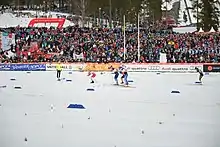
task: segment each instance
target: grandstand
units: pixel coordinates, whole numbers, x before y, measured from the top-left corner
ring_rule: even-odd
[[[160,23],[157,23],[153,26],[146,29],[138,27],[136,28],[128,27],[123,31],[122,27],[116,27],[112,29],[106,28],[96,28],[92,27],[92,23],[88,23],[89,28],[84,28],[80,27],[79,19],[74,20],[79,16],[72,15],[67,13],[53,12],[48,11],[47,13],[37,10],[22,10],[11,12],[10,9],[6,9],[0,16],[0,27],[6,29],[3,30],[1,44],[3,52],[1,56],[1,62],[13,62],[56,61],[60,59],[70,62],[82,61],[97,62],[159,62],[160,54],[165,52],[167,56],[167,62],[183,63],[200,62],[219,62],[219,50],[220,44],[219,33],[215,33],[212,27],[211,33],[201,35],[202,30],[198,33],[194,33],[197,31],[195,27],[186,27],[188,24],[179,24],[177,28],[173,28],[174,33],[170,34],[172,31],[167,29],[167,26]],[[169,13],[174,14],[172,11],[177,10],[179,4],[175,0],[173,6],[178,6],[174,9]],[[184,10],[186,6],[181,0],[180,7],[180,11]],[[196,21],[191,17],[192,22]],[[142,36],[138,39],[138,34]],[[16,38],[14,42],[12,38]],[[185,34],[187,33],[192,33],[194,34]],[[181,34],[174,34],[177,33],[183,33]],[[191,4],[187,4],[188,7]],[[211,47],[212,51],[209,50]]]
[[[100,14],[99,18],[88,16],[85,21],[80,21],[84,17],[67,13],[55,12],[57,8],[49,8],[51,11],[33,6],[31,10],[18,6],[18,9],[7,7],[1,8],[0,21],[0,129],[0,147],[7,147],[70,147],[150,147],[154,146],[167,147],[220,147],[220,110],[219,88],[220,76],[220,30],[216,32],[212,27],[210,31],[206,32],[193,26],[196,20],[192,16],[191,7],[187,0],[173,0],[173,2],[166,5],[171,7],[161,11],[160,6],[158,18],[151,18],[155,15],[148,14],[151,10],[143,14],[138,13],[129,20],[129,15],[120,15],[121,19],[114,20],[115,24],[111,25],[108,23],[111,19],[101,17],[101,8],[96,9]],[[182,17],[185,10],[189,20],[185,23]],[[63,0],[59,0],[59,5],[63,3]],[[51,4],[52,0],[45,3]],[[132,19],[138,21],[132,23]],[[135,2],[139,0],[128,0]]]

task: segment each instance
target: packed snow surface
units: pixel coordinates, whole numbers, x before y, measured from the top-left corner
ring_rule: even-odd
[[[203,80],[203,84],[194,84],[198,78],[198,74],[179,74],[163,73],[159,74],[153,73],[129,73],[129,80],[135,81],[131,83],[131,88],[127,88],[120,86],[114,86],[113,75],[110,73],[97,73],[96,84],[90,84],[90,80],[85,72],[74,72],[69,75],[67,71],[62,73],[63,81],[57,81],[56,76],[56,72],[0,72],[0,86],[6,86],[6,88],[0,88],[0,146],[3,147],[103,147],[205,147],[220,147],[220,91],[219,87],[220,83],[220,74],[214,74],[206,75]],[[86,109],[71,109],[67,108],[69,104],[82,104]],[[180,91],[180,94],[171,94],[172,90]],[[23,88],[21,89],[14,89],[14,85]],[[95,91],[87,91],[86,88],[91,88]],[[66,79],[71,79],[73,82],[66,82]],[[12,82],[11,78],[17,79]]]

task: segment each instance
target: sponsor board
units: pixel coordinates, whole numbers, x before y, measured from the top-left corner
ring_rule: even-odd
[[[192,72],[196,72],[195,67],[197,67],[203,71],[208,72],[220,72],[220,64],[204,64],[206,65],[200,64],[123,64],[127,69],[130,72],[172,72],[177,73]],[[118,67],[122,64],[118,63],[99,64],[97,63],[75,63],[71,64],[61,64],[64,71],[109,71],[109,67],[112,66],[115,68],[120,68]],[[53,64],[0,64],[0,71],[46,71],[44,70],[51,71],[56,71],[56,63],[51,63]]]
[[[104,64],[92,63],[83,63],[81,64],[61,64],[62,70],[65,71],[109,71],[109,67],[112,66],[115,68],[118,68],[120,64],[116,64],[114,63],[110,64],[106,64],[102,63]],[[56,64],[46,64],[46,70],[49,71],[55,71],[56,69]]]
[[[204,64],[203,67],[204,72],[220,72],[220,64]]]
[[[0,71],[46,71],[46,65],[44,64],[0,64]]]
[[[65,19],[63,18],[33,18],[35,19],[31,19],[28,25],[29,27],[33,27],[35,24],[42,23],[51,23],[49,24],[54,23],[58,23],[57,29],[58,28],[62,28],[65,22]]]
[[[196,63],[195,65],[189,64],[190,65],[186,64],[162,64],[164,65],[156,64],[127,64],[125,65],[128,71],[135,72],[174,72],[178,73],[185,72],[196,72],[195,67],[197,67],[202,70],[203,70],[203,66],[199,64],[197,65]]]
[[[109,67],[111,66],[115,68],[119,68],[120,64],[116,63],[110,63],[106,64],[102,63],[103,64],[93,63],[87,63],[85,67],[84,65],[83,71],[110,71]]]
[[[61,64],[61,67],[63,71],[81,71],[84,67],[85,66],[87,65],[83,64]],[[49,71],[55,71],[56,69],[56,64],[52,63],[54,64],[46,64],[46,70]]]
[[[189,72],[190,70],[189,71],[189,66],[187,65],[161,65],[160,71],[163,72],[177,72],[175,73],[179,72],[177,73],[181,72],[179,73],[184,72]],[[194,71],[195,73],[195,70]]]

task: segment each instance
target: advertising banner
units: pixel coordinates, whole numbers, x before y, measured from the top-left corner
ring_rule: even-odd
[[[203,66],[204,72],[220,72],[220,64],[204,64]]]
[[[206,65],[200,64],[130,64],[110,63],[105,64],[103,63],[100,64],[96,63],[73,63],[71,64],[61,64],[62,66],[62,70],[65,71],[109,71],[109,67],[112,66],[115,68],[119,68],[120,65],[124,65],[130,73],[131,72],[164,72],[183,73],[187,72],[190,73],[194,73],[196,72],[195,67],[197,67],[203,71],[208,72],[220,72],[220,64],[204,64]],[[0,64],[0,71],[56,71],[56,63],[51,63],[53,64]]]
[[[0,64],[0,71],[46,71],[46,65],[44,64]]]
[[[172,72],[177,73],[192,72],[196,72],[195,67],[197,67],[202,70],[203,70],[203,65],[201,64],[125,64],[125,67],[126,65],[128,71],[135,72]]]
[[[111,63],[106,63],[108,64],[100,63],[102,64],[94,63],[78,63],[74,64],[62,64],[62,70],[65,71],[109,71],[109,67],[112,66],[117,69],[120,65],[124,65],[130,73],[131,72],[171,72],[176,73],[193,72],[191,73],[196,72],[195,67],[197,67],[203,71],[203,65],[201,64],[129,64]],[[47,64],[46,66],[46,70],[49,71],[55,71],[56,69],[56,64],[54,63],[52,64]]]
[[[0,49],[2,49],[2,32],[0,32]]]
[[[77,64],[61,64],[61,67],[63,71],[81,71],[84,67],[85,66],[87,65],[83,64],[79,64],[75,63]],[[55,71],[56,69],[56,64],[54,63],[52,64],[46,64],[46,70],[49,71]]]
[[[109,71],[109,67],[112,66],[116,68],[117,68],[121,65],[116,63],[108,64],[106,64],[102,63],[104,64],[92,63],[77,63],[75,64],[61,64],[62,70],[65,71]],[[46,70],[49,71],[55,71],[56,69],[56,64],[46,64]]]
[[[111,66],[115,68],[119,68],[120,64],[118,63],[110,63],[106,64],[102,63],[103,64],[93,63],[87,63],[86,66],[84,66],[83,70],[86,71],[110,71],[109,68]]]
[[[40,23],[58,23],[58,27],[57,25],[58,28],[62,28],[65,22],[65,18],[35,18],[31,20],[28,25],[29,27],[33,27],[35,24]]]
[[[0,42],[1,47],[3,50],[4,51],[9,50],[11,47],[11,45],[15,45],[15,34],[2,32],[1,35],[1,40],[0,38],[1,44]]]

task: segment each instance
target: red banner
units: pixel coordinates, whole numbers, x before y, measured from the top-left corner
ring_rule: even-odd
[[[57,25],[58,28],[62,28],[65,22],[65,18],[37,18],[33,19],[30,21],[28,26],[31,27],[35,26],[34,25],[34,24],[39,23],[58,23],[58,27]]]

